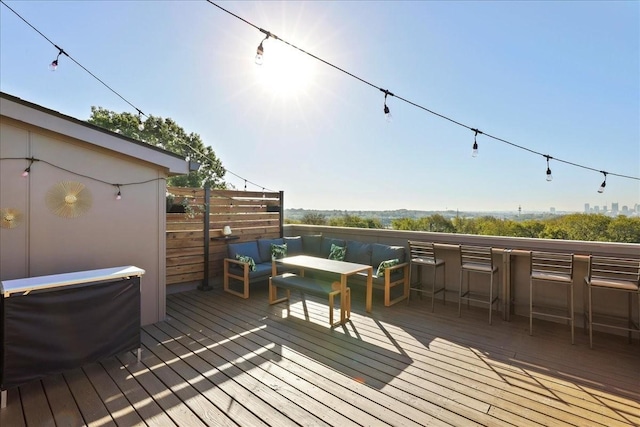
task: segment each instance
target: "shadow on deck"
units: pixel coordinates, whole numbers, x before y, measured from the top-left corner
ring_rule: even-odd
[[[142,363],[129,353],[9,390],[8,407],[0,412],[1,426],[82,425],[241,426],[328,425],[589,425],[618,426],[640,424],[640,346],[637,339],[630,346],[625,337],[596,333],[594,350],[589,349],[587,337],[580,328],[576,332],[576,344],[571,346],[568,326],[536,319],[533,336],[528,335],[528,320],[517,316],[508,323],[495,316],[493,326],[488,325],[486,308],[463,308],[462,316],[457,318],[457,302],[436,302],[435,313],[430,313],[430,299],[413,300],[409,306],[403,302],[391,307],[382,307],[381,294],[374,293],[374,310],[370,316],[364,312],[364,290],[354,289],[352,319],[345,325],[332,329],[328,326],[328,307],[325,300],[307,297],[307,319],[300,298],[294,294],[288,319],[284,304],[269,306],[266,287],[258,284],[247,301],[216,290],[209,292],[193,291],[170,295],[167,301],[168,320],[142,328]]]

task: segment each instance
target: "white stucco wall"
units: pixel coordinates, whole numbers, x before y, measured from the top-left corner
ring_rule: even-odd
[[[39,127],[5,117],[0,117],[0,157],[7,160],[0,160],[0,208],[16,208],[24,213],[24,222],[15,229],[0,229],[0,280],[37,276],[134,264],[147,272],[142,278],[142,324],[150,324],[165,318],[165,206],[166,176],[169,171],[164,167]],[[92,194],[93,204],[90,210],[78,218],[62,218],[52,213],[45,205],[45,195],[52,186],[62,181],[82,182]],[[24,157],[33,157],[42,161],[33,163],[29,177],[20,176],[29,163]],[[115,200],[117,189],[108,183],[124,184],[144,181],[150,182],[121,186],[122,200]],[[19,160],[5,159],[12,157],[23,158]]]

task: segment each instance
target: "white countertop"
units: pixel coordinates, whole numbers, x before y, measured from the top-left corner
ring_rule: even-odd
[[[0,281],[0,292],[7,298],[12,294],[17,293],[22,293],[26,294],[32,291],[71,285],[100,281],[106,281],[121,278],[135,276],[142,276],[146,271],[134,266],[121,266],[117,267],[74,272],[26,278]]]

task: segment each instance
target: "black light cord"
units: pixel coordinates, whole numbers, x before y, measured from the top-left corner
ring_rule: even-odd
[[[272,37],[301,52],[361,82],[385,93],[385,102],[387,95],[392,96],[408,104],[462,127],[475,132],[475,135],[481,134],[487,137],[531,153],[539,155],[546,158],[547,155],[532,149],[517,144],[477,129],[432,110],[424,106],[403,97],[394,94],[385,89],[370,82],[365,79],[343,69],[291,43],[280,37],[276,37],[271,33],[261,28],[215,3],[211,0],[205,0],[209,3],[224,12],[240,20],[250,26],[266,34],[271,34]],[[553,157],[556,161],[577,167],[601,173],[602,171],[598,169],[573,162]],[[609,175],[636,180],[640,180],[640,177],[636,177],[612,172],[606,172]]]
[[[56,48],[59,52],[58,57],[63,54],[84,70],[86,72],[125,102],[141,114],[147,116],[143,113],[129,101],[125,98],[119,93],[106,83],[77,61],[71,56],[63,49],[58,46],[40,31],[19,14],[2,0],[0,2],[10,10],[23,21]]]
[[[89,70],[77,61],[40,31],[17,12],[8,5],[6,4],[4,0],[0,0],[0,3],[6,7],[25,23],[51,44],[58,50],[58,57],[63,54],[70,59],[77,65],[107,88],[130,106],[137,111],[139,119],[143,116],[148,117],[145,113],[128,100]],[[231,171],[225,168],[225,171],[254,185],[259,188],[265,188],[261,186],[243,178]],[[278,39],[273,35],[269,35],[272,37]],[[266,35],[269,32],[263,31]],[[208,157],[202,154],[204,157]],[[67,171],[73,173],[75,172]]]
[[[165,180],[165,178],[155,178],[147,180],[134,182],[124,183],[113,183],[97,178],[87,175],[79,173],[57,165],[45,160],[32,157],[1,157],[0,161],[9,160],[25,160],[29,161],[29,165],[25,171],[31,172],[31,168],[34,162],[39,162],[47,164],[55,168],[77,176],[92,180],[98,182],[115,187],[117,187],[120,191],[120,187],[145,184],[151,182]]]

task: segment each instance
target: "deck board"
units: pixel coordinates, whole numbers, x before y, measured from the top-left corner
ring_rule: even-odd
[[[528,319],[516,316],[506,323],[494,312],[494,325],[488,325],[486,308],[463,308],[461,317],[457,317],[457,302],[437,303],[433,314],[428,297],[384,308],[379,291],[374,292],[374,313],[364,313],[364,291],[354,288],[352,320],[343,326],[329,328],[327,303],[321,298],[307,297],[304,305],[298,294],[292,296],[290,317],[286,315],[285,304],[269,305],[266,286],[255,286],[248,301],[217,290],[209,292],[191,291],[167,296],[167,321],[144,327],[141,334],[143,348],[141,362],[130,352],[8,390],[8,407],[0,411],[0,426],[98,425],[103,426],[246,426],[455,425],[519,426],[552,425],[629,426],[640,425],[640,345],[637,338],[629,345],[625,337],[596,332],[594,349],[589,349],[588,338],[581,328],[576,328],[576,344],[571,346],[568,325],[534,319],[534,336],[528,335]]]

